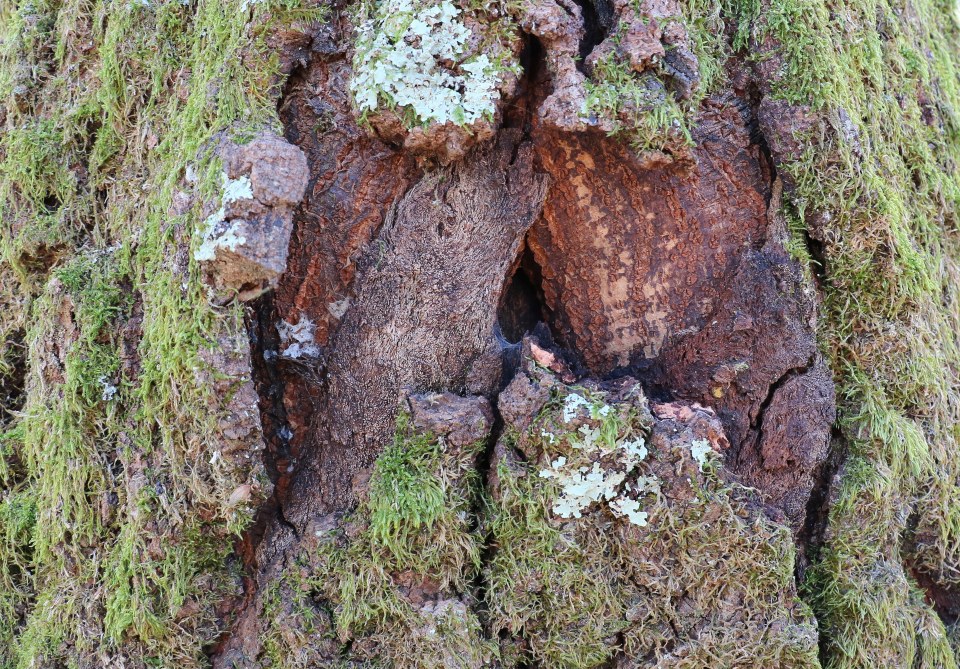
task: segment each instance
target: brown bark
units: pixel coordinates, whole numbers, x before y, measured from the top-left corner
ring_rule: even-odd
[[[696,120],[691,154],[666,164],[638,154],[624,141],[587,128],[564,128],[555,117],[560,38],[561,26],[551,33],[546,52],[531,35],[524,53],[526,70],[498,134],[449,168],[435,166],[357,126],[346,86],[350,73],[348,27],[342,20],[314,37],[314,54],[290,77],[281,109],[288,139],[306,154],[311,172],[306,197],[296,213],[289,265],[275,294],[264,299],[258,309],[260,395],[277,492],[253,535],[264,534],[253,562],[261,591],[291,564],[318,517],[353,509],[375,459],[389,439],[405,393],[433,391],[480,394],[494,402],[517,368],[517,338],[539,320],[542,343],[555,339],[569,379],[636,377],[654,397],[715,407],[730,443],[725,463],[741,481],[762,490],[769,515],[787,520],[801,540],[808,503],[827,453],[834,413],[833,381],[815,346],[816,304],[800,266],[784,251],[785,226],[778,218],[781,187],[758,124],[762,106],[750,72],[737,62],[729,64],[729,85],[706,99]],[[255,591],[220,654],[219,667],[257,656],[263,610]],[[294,359],[278,331],[309,321],[316,351]]]

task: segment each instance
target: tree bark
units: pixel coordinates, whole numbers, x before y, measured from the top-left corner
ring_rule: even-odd
[[[960,644],[960,252],[956,211],[960,198],[960,13],[936,0],[745,0],[711,3],[694,0],[270,0],[146,2],[0,1],[0,667],[409,667],[508,668],[957,667]]]

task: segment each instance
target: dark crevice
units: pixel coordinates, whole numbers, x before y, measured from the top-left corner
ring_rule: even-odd
[[[527,140],[531,131],[540,91],[549,75],[546,64],[546,52],[542,44],[534,35],[523,34],[523,45],[519,58],[519,63],[523,74],[518,82],[516,95],[504,109],[503,128],[521,128],[523,132],[523,141]]]
[[[585,63],[588,56],[593,52],[594,48],[605,40],[613,26],[614,18],[613,8],[610,0],[572,0],[580,7],[583,23],[583,32],[579,45],[579,59],[577,66],[581,72],[585,72]]]
[[[470,584],[470,589],[473,601],[472,606],[485,627],[485,637],[492,638],[492,630],[489,625],[486,603],[489,585],[486,579],[486,567],[492,563],[496,550],[491,528],[483,521],[487,512],[484,491],[488,490],[490,485],[490,474],[493,466],[495,449],[504,429],[504,422],[497,409],[495,401],[491,405],[494,412],[494,422],[486,446],[477,458],[476,465],[479,475],[479,483],[480,489],[474,500],[471,510],[471,515],[477,525],[473,530],[478,531],[487,525],[481,544],[479,566]]]
[[[756,415],[752,418],[750,426],[752,430],[756,431],[758,442],[762,438],[765,414],[778,390],[784,386],[787,382],[796,377],[803,375],[812,369],[816,360],[816,355],[813,353],[803,365],[789,369],[768,387],[767,394],[757,411]]]
[[[828,524],[830,504],[833,482],[846,458],[847,451],[845,438],[838,427],[833,427],[827,457],[814,474],[815,484],[807,502],[804,524],[797,536],[798,556],[795,569],[797,583],[803,583],[808,567],[818,559],[819,550],[823,544]]]
[[[832,476],[831,469],[825,461],[813,476],[817,483],[812,490],[806,509],[805,524],[796,538],[797,548],[797,558],[795,563],[794,578],[799,592],[801,589],[805,572],[811,561],[808,548],[811,535],[805,535],[808,525],[811,521],[811,515],[819,519],[826,516],[826,502],[828,497],[829,477],[825,482],[823,476]],[[763,441],[766,413],[777,393],[788,382],[811,371],[816,363],[816,353],[813,353],[804,365],[789,369],[768,388],[766,395],[750,425],[751,431],[754,435],[753,448],[758,449]],[[828,450],[826,460],[830,461],[834,454],[832,443]],[[791,467],[796,467],[796,462],[787,461]]]
[[[498,305],[496,334],[504,347],[505,358],[512,358],[513,349],[521,342],[524,334],[533,330],[539,322],[546,320],[546,310],[542,282],[542,271],[537,263],[526,239],[523,240],[520,252],[515,260],[504,285]],[[520,128],[522,132],[521,138],[515,143],[511,164],[520,159],[520,149],[530,138],[535,113],[544,84],[549,76],[546,65],[546,51],[534,35],[524,35],[524,44],[520,57],[523,74],[519,82],[517,95],[513,102],[507,107],[503,124],[504,128]],[[505,360],[505,367],[509,365],[509,360]]]
[[[288,519],[284,513],[284,509],[283,505],[278,503],[276,517],[280,524],[282,526],[291,531],[291,532],[297,540],[301,539],[300,532],[295,524]]]
[[[777,189],[777,184],[779,177],[776,163],[767,139],[762,130],[759,119],[759,111],[763,96],[756,82],[751,79],[737,99],[744,101],[738,107],[745,126],[749,133],[750,143],[757,148],[762,171],[767,182],[768,190],[766,205],[768,213],[780,213],[778,212],[770,212],[771,206],[781,205],[774,199],[781,194]]]
[[[817,563],[820,551],[826,540],[834,484],[840,475],[848,454],[847,441],[838,426],[833,425],[826,458],[813,473],[814,483],[805,507],[804,523],[795,537],[797,550],[794,573],[798,596],[816,610],[815,601],[816,595],[806,577],[811,566]],[[768,180],[770,196],[767,203],[769,225],[774,223],[772,216],[782,217],[786,228],[781,234],[796,234],[796,230],[790,230],[788,216],[797,216],[788,197],[791,185],[778,175],[777,162],[759,121],[759,109],[763,99],[756,71],[749,73],[747,88],[744,92],[750,104],[747,126],[750,132],[751,144],[757,146],[762,164]],[[810,226],[804,220],[802,239],[810,260],[809,267],[814,289],[821,293],[825,274],[825,257],[823,244],[810,235]],[[758,445],[761,439],[765,413],[776,391],[788,380],[811,369],[817,357],[814,353],[803,368],[791,370],[771,386],[754,422],[759,426],[757,440]],[[819,662],[826,666],[833,651],[830,647],[831,640],[825,633],[819,633],[817,641]]]
[[[11,415],[23,407],[25,382],[27,370],[27,347],[25,341],[25,331],[19,330],[8,335],[5,345],[7,356],[5,360],[0,361],[0,428],[4,425]]]
[[[922,544],[937,540],[933,537],[920,537],[921,511],[915,506],[907,520],[905,531],[901,536],[899,544],[899,552],[902,557],[904,569],[924,594],[924,599],[942,621],[945,627],[949,628],[960,621],[960,586],[946,582],[943,578],[922,569],[918,563],[918,550]]]
[[[248,533],[255,548],[262,539],[271,519],[275,518],[283,524],[289,524],[283,516],[283,506],[288,492],[291,474],[289,464],[291,457],[290,437],[292,433],[288,423],[283,399],[285,382],[278,360],[280,341],[275,325],[277,320],[272,297],[269,293],[255,301],[248,311],[247,325],[251,348],[253,376],[259,398],[261,419],[266,447],[263,458],[267,473],[273,485],[272,495],[260,508],[256,521]]]
[[[266,448],[263,454],[264,465],[273,486],[272,494],[259,508],[255,521],[244,537],[250,552],[245,558],[248,568],[254,567],[252,560],[272,522],[288,529],[299,539],[299,530],[285,515],[284,510],[289,498],[291,484],[296,472],[297,453],[292,441],[294,434],[288,419],[285,405],[286,381],[291,375],[289,367],[279,354],[281,342],[276,326],[280,319],[274,303],[274,294],[271,292],[253,301],[247,312],[247,326],[251,350],[253,377],[259,398],[261,420]],[[323,26],[316,25],[312,36],[297,37],[287,48],[293,55],[291,68],[283,83],[277,102],[278,113],[285,121],[292,112],[288,108],[300,90],[306,86],[315,44]],[[298,134],[296,124],[284,122],[284,135],[293,145],[300,146],[305,139]],[[312,169],[306,192],[312,192],[317,176]],[[299,209],[294,218],[295,228],[299,227]],[[297,370],[291,372],[307,374],[315,370]]]
[[[812,561],[812,542],[819,542],[825,529],[829,492],[829,485],[834,473],[842,462],[842,450],[835,447],[835,440],[831,439],[826,458],[813,475],[816,482],[807,501],[804,525],[796,537],[797,551],[794,573],[796,585],[801,590],[806,570]],[[777,393],[788,382],[811,371],[816,363],[817,353],[813,353],[804,365],[789,369],[768,388],[767,394],[751,422],[751,430],[755,435],[753,447],[758,448],[763,441],[766,413]],[[796,467],[796,462],[787,462],[791,466]]]
[[[825,459],[813,474],[815,482],[805,508],[804,524],[797,535],[797,558],[795,568],[795,578],[798,588],[803,584],[806,571],[811,564],[815,562],[827,528],[832,482],[846,458],[846,441],[838,427],[833,425],[832,434]],[[749,100],[747,123],[750,133],[750,140],[758,149],[770,186],[770,196],[767,202],[768,213],[777,216],[791,215],[781,209],[793,206],[783,195],[783,187],[771,149],[760,125],[758,112],[763,97],[755,80],[752,76],[743,95]],[[816,289],[820,289],[824,276],[824,251],[822,243],[812,238],[806,228],[802,232],[806,249],[811,259],[810,268]],[[761,440],[765,413],[776,391],[791,378],[810,370],[816,360],[814,354],[804,367],[789,371],[770,387],[755,422],[758,427],[757,444]],[[782,211],[771,211],[778,206]]]
[[[815,278],[818,290],[821,287],[826,277],[826,267],[825,246],[823,242],[810,235],[809,231],[806,228],[803,232],[806,249],[811,259],[810,268]]]
[[[918,570],[908,563],[905,567],[924,594],[927,604],[931,606],[946,627],[948,628],[960,621],[960,587],[947,585],[937,581],[932,575]]]
[[[50,246],[41,244],[21,253],[17,260],[24,270],[33,275],[42,276],[47,274],[51,268],[59,262],[61,258],[67,253],[68,249],[67,245],[62,245]]]
[[[546,64],[546,52],[539,40],[534,35],[522,34],[523,46],[519,58],[521,69],[523,73],[519,80],[515,97],[505,108],[502,129],[520,129],[521,133],[519,139],[514,143],[509,165],[514,166],[522,155],[521,148],[530,142],[536,109],[539,104],[545,83],[550,79]],[[506,170],[505,175],[509,186],[511,170]]]
[[[58,212],[62,205],[60,198],[53,194],[49,194],[43,198],[42,205],[45,214],[51,215]]]
[[[744,93],[749,102],[748,116],[746,120],[750,135],[751,144],[756,145],[759,151],[762,165],[770,186],[770,195],[767,202],[768,212],[773,204],[779,206],[783,211],[770,213],[783,216],[799,217],[791,202],[775,189],[780,176],[770,147],[760,125],[758,111],[763,98],[756,81],[751,80]],[[805,225],[801,233],[805,248],[810,259],[809,268],[814,280],[814,286],[819,292],[822,288],[826,270],[825,251],[823,242],[811,236],[809,226]],[[774,195],[781,198],[780,202],[773,202]],[[791,234],[791,230],[783,230],[784,233]]]
[[[542,286],[542,272],[529,247],[525,243],[512,275],[506,282],[498,309],[497,319],[501,336],[510,344],[519,344],[525,334],[533,331],[539,322],[547,321],[544,292]]]

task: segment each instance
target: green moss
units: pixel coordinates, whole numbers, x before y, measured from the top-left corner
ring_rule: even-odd
[[[13,644],[20,627],[23,607],[30,600],[32,586],[30,575],[32,560],[31,542],[36,521],[37,509],[36,501],[29,490],[8,489],[0,500],[0,667],[12,666],[14,658],[12,654]],[[0,436],[0,444],[5,444],[8,437]],[[10,486],[9,477],[3,477],[5,486]]]
[[[678,152],[680,146],[692,144],[683,107],[664,89],[663,84],[654,73],[638,77],[626,63],[617,62],[616,55],[612,54],[596,63],[592,77],[587,82],[587,108],[589,112],[608,120],[612,125],[612,134],[625,133],[638,152]]]
[[[48,248],[56,248],[75,237],[65,228],[66,222],[76,215],[77,181],[67,164],[67,157],[61,153],[65,142],[63,131],[54,120],[31,120],[17,127],[9,127],[0,140],[0,218],[4,223],[1,230],[3,256],[14,268],[24,272],[22,256],[37,254]]]
[[[369,534],[372,549],[383,557],[384,563],[393,567],[414,568],[423,573],[437,573],[441,570],[463,575],[479,565],[479,551],[476,540],[466,532],[463,517],[469,512],[477,492],[478,474],[469,459],[477,453],[467,451],[465,462],[444,462],[443,445],[430,435],[411,434],[402,415],[397,429],[400,436],[378,459],[368,496]],[[463,586],[462,577],[457,577],[458,584]],[[448,471],[452,463],[454,470]]]
[[[498,462],[488,519],[494,553],[486,571],[487,597],[492,629],[509,638],[503,657],[515,655],[546,668],[604,667],[621,654],[666,667],[818,667],[815,626],[812,617],[793,592],[794,549],[789,530],[768,520],[759,509],[753,492],[725,482],[711,460],[700,472],[691,450],[702,434],[680,422],[653,429],[642,394],[604,406],[602,396],[590,395],[590,411],[573,418],[561,415],[569,388],[564,388],[529,429],[506,440],[507,453],[522,451],[524,458],[509,454]],[[601,500],[584,510],[581,518],[565,519],[557,513],[560,490],[552,478],[545,478],[542,469],[559,458],[582,458],[587,433],[596,428],[607,447],[648,435],[650,454],[627,478],[627,485],[649,515],[644,526],[619,517]]]
[[[957,224],[960,90],[956,49],[958,29],[954,6],[934,1],[847,0],[840,2],[777,0],[748,26],[759,41],[772,37],[772,52],[760,57],[777,59],[774,95],[814,109],[826,123],[807,137],[807,148],[780,166],[796,188],[789,192],[790,205],[824,243],[824,348],[831,359],[839,390],[841,428],[850,453],[831,513],[826,544],[806,586],[821,620],[827,666],[836,668],[887,666],[955,666],[943,644],[929,639],[945,637],[942,625],[916,592],[910,570],[915,568],[947,588],[960,583],[960,464],[955,456],[960,418],[958,390],[958,265]]]
[[[16,616],[2,615],[0,666],[90,666],[111,657],[164,666],[204,666],[203,647],[218,636],[223,621],[212,606],[239,588],[230,539],[251,521],[250,506],[228,503],[237,487],[259,483],[257,466],[215,459],[221,420],[232,393],[214,390],[245,379],[220,379],[210,370],[211,360],[247,351],[240,308],[216,309],[209,304],[196,267],[174,263],[177,253],[186,258],[204,199],[212,197],[220,167],[205,148],[216,133],[250,134],[250,130],[276,124],[277,61],[264,42],[273,25],[320,18],[322,12],[309,2],[197,2],[115,3],[104,0],[41,1],[0,3],[0,100],[5,112],[0,139],[0,277],[16,276],[16,310],[4,311],[0,344],[0,377],[23,374],[16,353],[20,341],[31,341],[24,392],[13,400],[23,417],[13,419],[15,439],[5,439],[0,500],[32,500],[36,518],[28,532],[0,529],[19,543],[0,548],[0,613],[15,609]],[[193,194],[196,204],[187,214],[171,214],[175,193]],[[188,162],[202,178],[194,187],[183,180]],[[1,413],[0,430],[8,429],[8,415]],[[10,303],[3,286],[0,304]]]
[[[548,500],[531,470],[520,477],[501,464],[497,473],[501,483],[499,503],[492,510],[491,531],[497,550],[488,570],[488,600],[493,625],[528,640],[531,655],[545,667],[593,667],[601,665],[614,654],[608,639],[626,630],[626,586],[614,567],[603,559],[609,555],[601,536],[594,536],[595,544],[582,546],[565,537],[550,519]]]
[[[456,448],[443,439],[415,431],[404,413],[399,416],[394,440],[378,459],[358,508],[353,513],[322,518],[302,546],[298,559],[274,580],[264,599],[262,620],[266,622],[261,659],[273,667],[343,666],[428,667],[444,666],[477,668],[489,666],[495,646],[485,638],[476,610],[474,582],[478,574],[481,540],[473,513],[480,493],[476,464],[482,442]]]
[[[475,463],[483,443],[456,449],[438,438],[416,433],[401,414],[393,444],[386,449],[376,463],[365,499],[355,514],[336,529],[321,534],[318,562],[308,579],[321,601],[328,602],[335,632],[341,642],[351,641],[351,650],[345,657],[399,667],[482,667],[489,659],[493,647],[483,637],[479,621],[471,606],[471,584],[479,569],[480,537],[471,524],[471,512],[479,493]]]
[[[662,62],[639,74],[614,51],[599,60],[587,81],[587,110],[609,126],[613,135],[623,135],[640,154],[662,154],[680,157],[693,143],[690,128],[695,121],[701,102],[725,80],[724,65],[730,54],[730,47],[725,37],[724,3],[706,2],[702,0],[684,0],[680,2],[681,14],[673,19],[663,19],[664,24],[673,20],[682,24],[687,32],[690,48],[697,60],[697,79],[689,95],[683,98],[677,96],[668,84],[668,69]],[[629,26],[622,22],[612,32],[612,39],[619,41]],[[637,14],[644,14],[640,3],[635,3]]]

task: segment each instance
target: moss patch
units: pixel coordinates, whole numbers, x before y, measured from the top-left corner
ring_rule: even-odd
[[[490,656],[489,644],[482,639],[479,622],[471,606],[470,583],[479,568],[480,539],[470,526],[470,512],[479,491],[475,461],[483,443],[461,450],[445,449],[442,440],[412,432],[401,415],[395,441],[376,462],[367,499],[355,515],[347,520],[344,529],[323,537],[320,551],[321,565],[314,575],[314,584],[331,607],[336,632],[341,641],[352,639],[351,655],[358,659],[374,660],[398,667],[484,667]]]
[[[725,36],[724,3],[705,2],[701,0],[680,0],[678,16],[651,18],[645,15],[645,3],[632,2],[632,11],[614,27],[606,43],[613,43],[592,65],[592,72],[586,83],[588,112],[596,116],[615,135],[623,135],[642,156],[674,156],[680,159],[693,142],[690,129],[695,122],[701,102],[724,81],[724,62],[730,55],[730,48]],[[673,33],[680,31],[686,35],[682,45],[664,44],[666,53],[653,57],[643,71],[622,52],[629,32],[651,22]],[[691,72],[683,72],[671,61],[685,61],[680,68],[692,65]],[[689,55],[673,56],[689,49]]]
[[[234,420],[235,389],[250,381],[232,361],[249,353],[239,307],[212,308],[188,251],[205,202],[216,189],[220,168],[207,148],[217,133],[245,134],[276,122],[273,100],[279,67],[263,43],[272,26],[320,16],[321,11],[310,3],[45,1],[0,3],[0,267],[1,277],[0,384],[20,368],[18,417],[0,412],[0,667],[101,665],[115,660],[131,666],[204,666],[204,649],[229,622],[218,604],[240,589],[230,539],[248,524],[263,485],[259,458],[247,458],[259,437],[254,429],[247,448],[224,456],[223,426]],[[31,342],[24,366],[17,362],[22,340]]]
[[[828,667],[955,666],[942,625],[918,593],[909,571],[916,568],[947,589],[960,584],[960,461],[956,458],[960,420],[958,256],[957,226],[960,88],[957,65],[958,22],[954,5],[932,1],[851,0],[839,2],[776,0],[747,12],[755,40],[765,44],[759,65],[774,75],[773,96],[806,107],[810,130],[797,138],[805,148],[780,158],[789,183],[788,202],[824,249],[824,349],[832,360],[840,402],[840,427],[850,451],[831,510],[826,543],[806,585],[821,619]]]
[[[481,538],[475,529],[473,513],[480,491],[476,460],[484,442],[457,448],[442,438],[414,430],[407,415],[401,414],[394,439],[375,464],[363,501],[353,514],[339,518],[326,518],[317,523],[296,566],[282,577],[280,589],[295,593],[292,599],[277,598],[273,605],[284,625],[270,625],[265,635],[264,654],[278,666],[303,666],[284,658],[310,658],[321,666],[343,666],[370,663],[374,666],[426,668],[440,666],[475,668],[489,666],[495,647],[484,638],[477,613],[473,582],[480,567]]]
[[[486,572],[491,628],[508,634],[503,656],[545,667],[597,667],[632,657],[630,666],[685,667],[817,667],[816,628],[809,610],[797,599],[793,586],[793,543],[789,531],[764,517],[754,493],[724,480],[713,456],[702,457],[719,431],[712,415],[688,408],[661,421],[652,418],[642,394],[633,389],[614,397],[558,386],[551,401],[527,430],[508,434],[501,443],[488,520],[495,551]],[[564,491],[542,472],[560,457],[587,471],[585,439],[595,430],[609,445],[646,438],[648,453],[624,483],[647,515],[645,525],[631,521],[603,499],[583,510],[581,517],[566,519],[555,504]],[[573,392],[589,397],[589,406],[571,416],[568,399]]]

